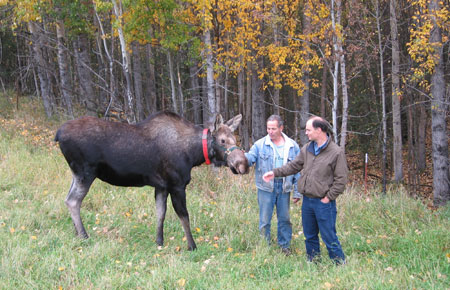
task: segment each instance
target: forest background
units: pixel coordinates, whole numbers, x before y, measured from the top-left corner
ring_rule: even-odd
[[[388,182],[405,183],[410,194],[420,196],[432,191],[434,206],[444,205],[450,198],[448,148],[450,77],[449,55],[450,46],[449,1],[399,0],[327,0],[234,1],[164,0],[157,1],[99,0],[0,0],[0,85],[6,95],[14,95],[16,107],[20,106],[22,96],[39,97],[48,118],[70,119],[85,114],[134,123],[159,110],[172,110],[197,124],[208,124],[218,112],[228,118],[238,113],[244,116],[239,132],[242,146],[246,149],[256,140],[265,135],[265,120],[271,114],[279,114],[286,120],[285,131],[302,145],[306,142],[304,131],[306,120],[312,115],[320,115],[330,121],[335,141],[348,152],[358,152],[351,169],[364,168],[364,154],[368,152],[370,166],[379,169],[372,177],[381,182],[384,192]]]

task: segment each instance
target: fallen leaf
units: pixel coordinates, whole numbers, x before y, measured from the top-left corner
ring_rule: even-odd
[[[182,278],[177,281],[177,282],[179,286],[184,287],[186,282],[187,281],[183,278]]]

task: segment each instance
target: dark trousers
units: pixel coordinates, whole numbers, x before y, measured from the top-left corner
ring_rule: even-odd
[[[302,221],[305,238],[305,243],[308,260],[312,261],[316,256],[320,255],[319,232],[328,250],[329,257],[339,264],[345,262],[345,256],[342,250],[342,248],[336,233],[336,215],[337,217],[336,202],[333,200],[326,204],[321,202],[320,198],[311,198],[304,196],[303,198],[302,211]]]

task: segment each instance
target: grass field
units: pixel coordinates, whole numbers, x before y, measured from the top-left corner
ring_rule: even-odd
[[[62,121],[56,120],[46,121],[33,102],[23,101],[20,111],[15,110],[11,100],[0,95],[0,289],[450,289],[450,206],[432,211],[420,200],[411,199],[401,188],[382,196],[376,188],[365,195],[358,184],[349,185],[346,192],[338,200],[338,232],[347,260],[347,265],[336,267],[328,258],[326,250],[322,244],[323,260],[318,264],[306,262],[301,222],[300,205],[291,205],[291,212],[294,234],[292,245],[295,254],[285,257],[276,246],[268,246],[261,240],[258,230],[258,210],[253,175],[235,176],[226,167],[216,171],[206,165],[194,168],[192,181],[187,190],[187,199],[193,233],[198,249],[192,252],[187,251],[187,246],[180,223],[169,202],[165,228],[165,242],[163,248],[155,245],[155,202],[152,188],[119,188],[96,181],[84,201],[81,213],[90,238],[86,240],[76,239],[70,216],[64,202],[71,180],[70,171],[52,138],[57,127]],[[276,236],[276,218],[274,217],[271,236]]]

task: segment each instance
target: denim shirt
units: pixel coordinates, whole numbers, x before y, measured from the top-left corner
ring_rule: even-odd
[[[262,178],[263,174],[273,169],[273,166],[275,162],[274,145],[269,136],[267,135],[256,142],[245,155],[248,160],[249,166],[255,165],[255,180],[257,188],[265,191],[272,192],[274,189],[274,182],[273,178],[270,182],[265,182]],[[285,142],[285,147],[284,151],[283,164],[290,162],[300,153],[299,145],[293,140],[283,133],[282,132]],[[294,191],[293,198],[300,198],[301,196],[297,189],[297,182],[300,176],[300,172],[283,178],[283,193]]]

